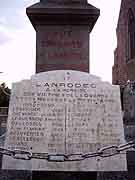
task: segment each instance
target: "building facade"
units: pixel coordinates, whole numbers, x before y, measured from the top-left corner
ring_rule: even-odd
[[[122,0],[121,5],[119,17],[117,27],[116,34],[117,32],[117,48],[115,49],[114,56],[114,65],[112,71],[112,79],[113,84],[115,84],[124,85],[128,80],[133,81],[135,80],[135,0]]]

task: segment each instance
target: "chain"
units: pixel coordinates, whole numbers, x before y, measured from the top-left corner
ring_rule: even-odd
[[[40,153],[34,153],[27,151],[15,149],[13,150],[6,149],[2,147],[0,147],[0,154],[10,156],[15,159],[27,160],[36,159],[44,159],[51,162],[56,162],[73,161],[80,161],[91,158],[95,157],[99,157],[104,158],[109,157],[120,154],[124,151],[128,150],[135,149],[135,141],[130,141],[130,142],[123,144],[117,146],[115,145],[104,147],[100,149],[99,149],[95,152],[83,154],[84,153],[66,154],[58,154]]]

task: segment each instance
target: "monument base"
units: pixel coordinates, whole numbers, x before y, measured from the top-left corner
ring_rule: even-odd
[[[22,171],[12,170],[0,170],[0,180],[32,180],[32,171],[24,171],[20,170]]]
[[[131,172],[97,172],[87,172],[83,173],[79,172],[75,173],[77,172],[53,172],[35,171],[26,171],[18,170],[20,171],[12,170],[0,170],[0,180],[38,180],[36,179],[41,180],[70,180],[68,179],[73,180],[134,180],[134,176],[135,178],[133,171]]]
[[[68,179],[73,180],[90,180],[90,177],[93,180],[97,180],[97,173],[95,172],[89,172],[85,173],[83,172],[84,173],[78,172],[45,172],[33,171],[32,178],[32,180],[44,180],[44,177],[47,180],[58,180],[56,179],[63,180],[70,180]]]

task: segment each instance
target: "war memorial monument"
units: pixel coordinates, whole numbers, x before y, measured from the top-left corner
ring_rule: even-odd
[[[89,4],[84,0],[41,0],[39,3],[27,8],[27,14],[32,24],[36,31],[36,74],[31,77],[31,79],[13,83],[8,115],[7,131],[5,143],[5,148],[11,150],[12,156],[3,155],[2,168],[4,169],[20,171],[28,171],[33,172],[32,179],[37,179],[55,180],[56,178],[66,180],[66,179],[77,180],[88,179],[97,180],[97,176],[96,172],[108,172],[127,171],[127,165],[126,152],[120,150],[123,146],[118,146],[125,143],[120,96],[120,90],[119,86],[111,84],[107,82],[103,82],[100,78],[89,73],[89,36],[99,16],[100,10]]]

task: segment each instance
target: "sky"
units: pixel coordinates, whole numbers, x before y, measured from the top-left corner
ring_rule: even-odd
[[[38,0],[5,0],[0,2],[0,72],[4,72],[0,74],[0,83],[5,81],[10,88],[12,82],[20,81],[23,79],[29,79],[31,75],[35,74],[36,52],[36,35],[35,31],[26,15],[26,7],[40,1]],[[116,47],[117,43],[116,36],[116,30],[119,12],[121,0],[89,0],[88,2],[96,7],[100,9],[100,16],[90,36],[90,73],[100,77],[104,80],[111,82],[112,80],[112,68],[114,61],[114,51]]]

